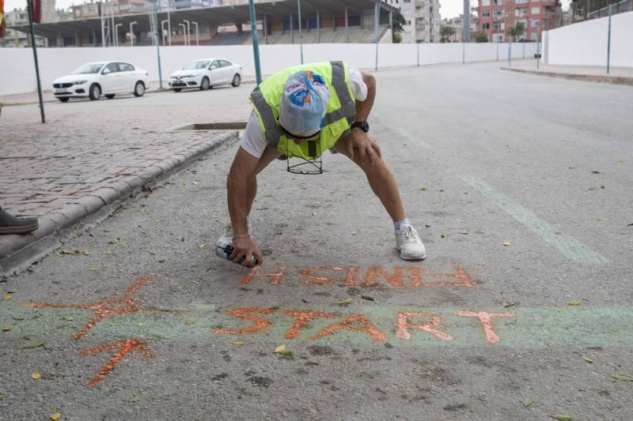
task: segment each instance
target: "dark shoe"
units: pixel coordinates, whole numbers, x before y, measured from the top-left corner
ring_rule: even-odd
[[[0,208],[0,235],[9,234],[23,234],[31,232],[37,230],[39,225],[37,218],[18,218],[13,216]]]

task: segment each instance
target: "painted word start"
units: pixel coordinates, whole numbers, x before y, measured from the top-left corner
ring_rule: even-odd
[[[344,317],[343,319],[330,324],[306,339],[315,340],[344,331],[355,332],[365,334],[375,341],[382,342],[387,341],[387,335],[366,315],[359,313],[350,315],[346,317],[335,313],[314,310],[247,307],[229,310],[227,314],[240,320],[250,322],[248,326],[233,328],[216,328],[212,331],[217,334],[238,335],[250,335],[258,333],[272,326],[273,322],[266,315],[280,315],[295,319],[294,323],[284,334],[284,339],[297,339],[301,330],[310,323],[320,319],[332,319]],[[437,314],[420,311],[399,311],[395,317],[396,337],[403,340],[410,340],[412,329],[424,331],[443,341],[452,341],[454,336],[441,330],[442,318]],[[501,317],[516,317],[516,313],[510,312],[463,311],[456,311],[454,315],[476,320],[481,327],[486,341],[490,344],[495,344],[500,340],[493,326],[493,319]]]

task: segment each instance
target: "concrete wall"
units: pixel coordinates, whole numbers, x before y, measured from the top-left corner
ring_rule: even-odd
[[[467,44],[450,43],[446,44],[378,44],[325,44],[303,44],[304,63],[331,60],[344,60],[360,69],[369,69],[404,66],[501,60],[505,61],[508,57],[508,44],[475,43]],[[158,89],[159,71],[157,47],[64,48],[43,48],[37,50],[42,90],[51,90],[53,79],[69,73],[84,63],[95,61],[113,60],[128,61],[148,71],[152,82],[150,89]],[[220,57],[229,59],[243,66],[244,77],[254,79],[256,75],[252,45],[236,46],[184,46],[160,47],[161,74],[164,88],[170,74],[191,60],[210,57]],[[18,94],[37,91],[37,84],[33,53],[31,49],[2,48],[0,52],[0,95]],[[287,45],[260,45],[259,51],[262,77],[289,66],[299,64],[301,60],[300,44]],[[530,43],[513,43],[512,48],[512,59],[532,58],[537,45]]]
[[[608,29],[609,17],[598,18],[545,32],[543,36],[543,59],[546,64],[555,65],[570,65],[605,66],[607,62]],[[611,38],[610,65],[616,67],[633,67],[633,12],[629,12],[611,16]]]

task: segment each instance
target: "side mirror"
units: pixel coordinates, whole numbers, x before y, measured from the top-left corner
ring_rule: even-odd
[[[102,73],[104,75],[111,73],[110,69],[107,69],[107,68],[103,70]]]

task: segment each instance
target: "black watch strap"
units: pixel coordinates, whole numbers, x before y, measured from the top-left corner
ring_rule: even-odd
[[[369,130],[369,126],[367,122],[368,121],[355,121],[350,125],[350,129],[359,128],[365,132],[368,132]]]

